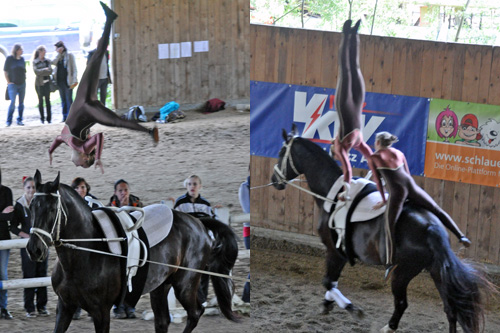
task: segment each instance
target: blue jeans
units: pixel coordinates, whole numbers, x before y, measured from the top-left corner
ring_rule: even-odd
[[[9,254],[10,250],[0,250],[0,279],[1,281],[8,280],[8,276],[7,274]],[[0,308],[6,308],[7,306],[7,290],[0,290]]]
[[[70,89],[65,82],[58,82],[59,91],[62,104],[62,109],[63,121],[65,121],[69,113],[70,108],[73,102],[73,89]]]
[[[16,98],[19,94],[19,98],[18,113],[17,122],[22,122],[23,118],[24,104],[24,100],[26,88],[26,83],[24,83],[19,85],[15,84],[10,84],[7,86],[9,97],[11,101],[8,111],[7,124],[9,126],[12,122],[13,115],[15,108],[15,104]]]

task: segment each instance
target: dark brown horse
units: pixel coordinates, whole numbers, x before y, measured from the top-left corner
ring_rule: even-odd
[[[42,184],[40,171],[36,171],[35,178],[36,192],[30,206],[33,226],[27,248],[32,260],[43,260],[47,255],[49,246],[55,244],[58,259],[52,274],[52,286],[59,298],[54,332],[64,332],[68,329],[77,306],[85,309],[92,316],[96,332],[109,332],[111,306],[120,304],[122,292],[127,282],[120,268],[125,259],[91,252],[75,250],[62,245],[60,239],[85,239],[105,237],[86,202],[71,187],[59,183],[59,174],[54,181]],[[238,249],[235,235],[229,227],[218,221],[211,219],[202,222],[197,218],[181,212],[173,211],[174,219],[172,229],[167,237],[149,250],[149,257],[151,261],[228,275],[235,262]],[[173,287],[177,298],[187,312],[187,321],[184,332],[190,332],[195,328],[204,309],[198,295],[201,273],[167,266],[150,263],[146,283],[141,294],[150,293],[152,307],[155,317],[155,332],[167,332],[170,321],[168,305],[168,291]],[[222,312],[229,320],[235,320],[231,307],[232,293],[232,282],[228,277],[211,276],[212,282]],[[84,242],[77,245],[93,250],[109,252],[104,242]],[[215,240],[212,241],[206,229],[212,230]]]
[[[438,218],[426,210],[407,203],[396,226],[395,255],[394,262],[396,266],[391,275],[391,286],[394,299],[394,312],[388,323],[380,332],[395,332],[407,306],[407,287],[410,281],[424,269],[428,270],[440,294],[449,324],[449,332],[457,333],[457,321],[465,332],[479,332],[484,322],[481,288],[490,286],[483,273],[458,259],[450,247],[448,235]],[[320,196],[325,197],[336,180],[342,176],[342,171],[335,161],[317,145],[309,140],[298,137],[294,127],[289,135],[283,130],[284,145],[279,154],[279,160],[271,179],[276,189],[284,190],[286,182],[302,174],[306,176],[310,190]],[[353,304],[338,290],[337,285],[342,269],[348,260],[344,254],[336,248],[338,234],[328,226],[329,214],[323,208],[324,198],[315,198],[316,202],[321,209],[321,213],[318,230],[322,241],[327,250],[326,265],[326,273],[323,283],[327,290],[324,303],[326,313],[332,309],[334,302],[354,315],[362,314],[361,310]],[[355,258],[369,264],[383,265],[385,261],[384,214],[372,219],[352,224],[351,242]]]

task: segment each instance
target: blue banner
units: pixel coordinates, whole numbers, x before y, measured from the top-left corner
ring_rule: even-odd
[[[251,128],[250,149],[252,155],[277,158],[283,141],[281,133],[283,128],[289,133],[293,122],[297,125],[301,137],[308,138],[317,143],[326,150],[330,149],[330,142],[337,135],[339,123],[334,104],[335,89],[255,81],[251,81],[250,89],[251,109]],[[373,93],[366,93],[362,117],[364,122],[363,135],[365,141],[374,149],[375,134],[381,131],[388,131],[399,137],[399,141],[393,145],[405,153],[412,175],[423,175],[429,106],[429,100],[425,98]],[[355,168],[368,168],[367,164],[362,155],[353,148],[350,152],[351,165]]]

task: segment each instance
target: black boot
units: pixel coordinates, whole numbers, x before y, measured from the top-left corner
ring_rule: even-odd
[[[342,31],[344,34],[348,34],[351,30],[351,28],[352,20],[346,20],[343,26]]]
[[[105,12],[105,17],[106,15],[107,19],[114,20],[119,16],[113,11],[105,4],[102,2],[100,2],[101,5]]]
[[[354,26],[355,27],[352,27],[350,32],[353,34],[357,34],[361,21],[361,19],[359,19]]]

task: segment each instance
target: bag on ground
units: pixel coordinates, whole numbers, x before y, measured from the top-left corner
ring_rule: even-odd
[[[133,120],[143,122],[147,122],[147,117],[145,113],[144,108],[143,106],[135,105],[131,107],[130,107],[128,112],[122,116],[124,118],[128,120]]]
[[[179,104],[174,101],[172,101],[167,103],[161,108],[160,109],[160,119],[161,121],[165,121],[170,113],[171,113],[179,109]]]

